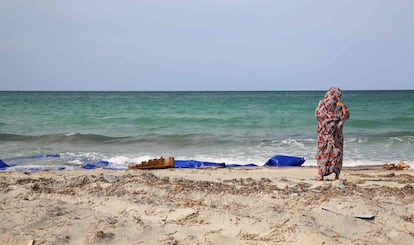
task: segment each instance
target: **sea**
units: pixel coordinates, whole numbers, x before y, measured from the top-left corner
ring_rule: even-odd
[[[9,166],[8,170],[29,169],[39,167],[43,169],[79,169],[90,163],[100,163],[115,169],[125,169],[131,164],[162,157],[173,157],[177,160],[193,160],[231,164],[250,164],[263,165],[267,160],[276,155],[298,156],[306,159],[304,166],[316,166],[316,121],[314,112],[320,98],[324,97],[325,91],[246,91],[108,92],[46,92],[0,91],[0,159]],[[342,100],[350,110],[351,116],[344,126],[344,166],[379,165],[404,161],[414,167],[414,90],[394,91],[346,91],[342,91]]]

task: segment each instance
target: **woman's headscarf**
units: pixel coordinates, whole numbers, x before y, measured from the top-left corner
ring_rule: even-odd
[[[340,100],[341,96],[341,89],[336,87],[331,87],[326,93],[324,97],[320,102],[317,108],[316,107],[315,115],[318,117],[328,115],[329,118],[329,115],[335,116],[336,112],[336,105],[339,100]]]

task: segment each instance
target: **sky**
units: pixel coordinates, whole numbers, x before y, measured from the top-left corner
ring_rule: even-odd
[[[243,90],[325,90],[332,86],[338,86],[345,90],[414,89],[414,0],[296,0],[292,1],[260,0],[124,0],[117,1],[97,0],[77,0],[65,1],[43,0],[0,0],[0,90],[47,90],[130,91]]]

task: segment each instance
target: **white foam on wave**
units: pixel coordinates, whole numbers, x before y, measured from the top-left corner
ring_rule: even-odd
[[[362,138],[356,137],[358,138],[347,138],[345,139],[345,143],[355,143],[360,144],[367,143],[369,141],[368,138]]]
[[[403,142],[406,141],[402,138],[398,137],[391,137],[390,136],[389,141],[394,142]]]
[[[282,140],[280,143],[283,145],[294,146],[298,147],[302,147],[303,149],[304,145],[302,142],[301,142],[295,139],[285,139],[287,140]]]
[[[381,163],[377,161],[373,160],[346,160],[346,158],[343,162],[343,167],[349,167],[368,166],[382,166],[383,164],[390,163],[396,164],[402,161],[400,161],[385,162]],[[317,161],[313,159],[309,160],[306,160],[304,164],[301,166],[317,166]],[[414,162],[403,161],[401,162],[405,162],[409,164],[410,165],[410,169],[413,169],[414,171]]]
[[[83,162],[78,159],[76,159],[68,161],[68,163],[75,165],[79,165],[79,166],[83,165]]]

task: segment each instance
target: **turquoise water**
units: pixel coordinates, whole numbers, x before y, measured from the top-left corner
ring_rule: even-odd
[[[106,160],[115,166],[126,166],[131,162],[138,162],[159,156],[173,156],[177,159],[187,159],[231,163],[253,163],[261,165],[273,155],[280,154],[302,156],[307,159],[305,165],[316,165],[314,158],[315,153],[316,121],[313,114],[319,99],[326,91],[274,92],[267,92],[0,92],[0,159],[8,159],[9,165],[18,166],[28,165],[69,166],[77,167],[92,159]],[[349,166],[402,161],[414,162],[414,91],[343,91],[342,99],[351,110],[351,118],[346,122],[344,131],[345,139],[344,165]],[[58,153],[62,157],[37,160],[15,160],[19,157]]]

